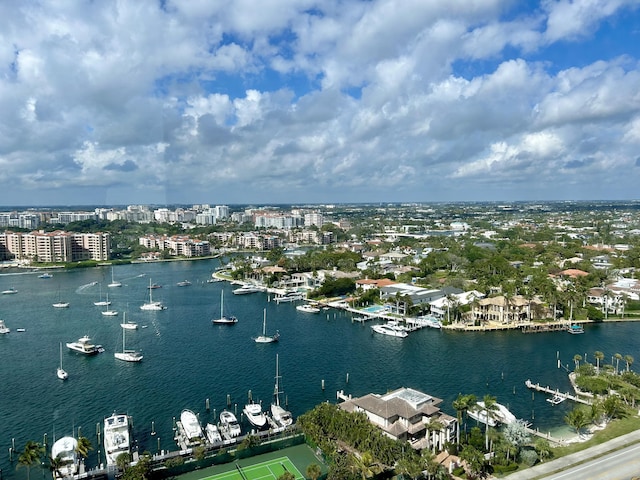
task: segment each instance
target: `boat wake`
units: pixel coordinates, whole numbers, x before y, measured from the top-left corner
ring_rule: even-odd
[[[98,282],[90,282],[90,283],[83,285],[82,285],[76,289],[75,293],[81,293],[87,289],[98,284]]]

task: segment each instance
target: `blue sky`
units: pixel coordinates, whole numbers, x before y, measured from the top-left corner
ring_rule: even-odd
[[[591,0],[526,2],[491,0],[338,0],[248,0],[28,1],[11,0],[0,3],[0,205],[232,203],[297,203],[637,199],[640,174],[640,0]]]

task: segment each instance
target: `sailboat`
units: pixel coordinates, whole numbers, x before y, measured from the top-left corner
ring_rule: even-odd
[[[151,277],[149,280],[149,301],[140,306],[140,310],[153,311],[165,310],[167,307],[162,304],[162,302],[157,301],[153,301],[152,296],[153,287],[152,289]]]
[[[125,344],[125,337],[127,328],[122,328],[122,332],[123,336],[122,341],[123,345],[122,348],[122,352],[115,352],[113,356],[117,359],[129,362],[140,362],[143,358],[142,354],[133,350],[127,350]]]
[[[112,310],[107,307],[101,312],[103,316],[116,316],[118,315],[118,311]],[[107,306],[110,305],[111,302],[109,302],[108,297],[108,292],[106,298],[107,298],[106,303]]]
[[[112,265],[111,272],[111,276],[112,278],[111,283],[108,284],[108,287],[121,287],[122,285],[122,284],[114,279],[114,270]]]
[[[270,408],[272,417],[279,427],[289,427],[293,422],[293,418],[290,412],[281,407],[279,397],[280,393],[279,388],[279,379],[281,378],[279,374],[279,358],[277,353],[276,355],[276,371],[274,393],[273,401]]]
[[[57,302],[52,304],[53,307],[56,308],[67,308],[71,305],[69,304],[71,303],[62,301],[60,297],[60,290],[58,293],[58,300]]]
[[[215,324],[233,325],[239,320],[234,316],[224,316],[224,290],[221,290],[221,302],[220,317],[212,319],[212,323]]]
[[[66,380],[68,377],[68,373],[63,369],[62,362],[62,344],[60,341],[60,364],[58,368],[57,367],[57,372],[56,374],[58,378],[62,380]]]
[[[253,338],[256,343],[268,343],[277,342],[279,339],[279,334],[278,330],[274,335],[270,336],[266,336],[266,309],[264,309],[263,328],[262,335]]]
[[[101,285],[102,285],[100,282],[100,294],[99,301],[94,302],[94,305],[97,306],[106,306],[110,305],[111,302],[108,301],[108,297],[107,295],[107,300],[102,300],[102,297],[101,292],[102,294]]]

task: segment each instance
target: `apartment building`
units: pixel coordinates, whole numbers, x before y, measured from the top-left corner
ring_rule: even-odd
[[[87,260],[105,261],[109,259],[110,243],[110,235],[106,233],[75,233],[58,230],[53,232],[36,231],[28,233],[5,232],[0,234],[0,254],[3,259],[32,260],[31,261],[51,263]]]

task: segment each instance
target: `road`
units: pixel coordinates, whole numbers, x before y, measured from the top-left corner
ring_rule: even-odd
[[[505,478],[509,480],[531,480],[535,479],[564,480],[629,480],[636,476],[640,478],[640,431],[636,431],[582,451],[514,473]]]

